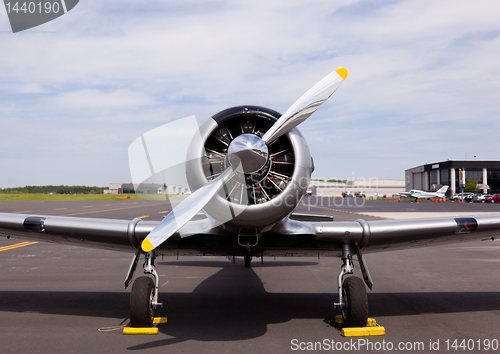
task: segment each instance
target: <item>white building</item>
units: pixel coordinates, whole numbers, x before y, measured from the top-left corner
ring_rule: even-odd
[[[383,196],[385,195],[389,197],[401,192],[405,191],[405,180],[384,180],[373,178],[366,180],[357,180],[344,182],[335,182],[311,181],[309,186],[311,190],[311,195],[326,197],[341,197],[345,192],[354,195],[358,193],[363,193],[368,196],[378,195]]]

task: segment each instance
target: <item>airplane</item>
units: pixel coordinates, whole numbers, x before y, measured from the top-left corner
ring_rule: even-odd
[[[421,190],[413,189],[407,192],[400,192],[400,196],[406,198],[411,198],[418,199],[423,198],[427,199],[432,198],[445,198],[445,195],[449,187],[449,186],[445,185],[435,192],[426,192]]]
[[[189,144],[186,160],[186,176],[192,193],[179,204],[161,221],[104,219],[42,215],[0,213],[0,235],[11,236],[74,245],[135,252],[125,279],[125,288],[130,284],[141,256],[145,258],[143,270],[146,275],[135,278],[130,295],[130,324],[134,327],[152,327],[154,310],[160,305],[158,291],[160,280],[155,265],[155,256],[213,255],[244,258],[245,267],[250,267],[252,257],[277,256],[319,256],[340,257],[342,265],[337,278],[338,302],[334,304],[341,309],[345,327],[365,327],[368,317],[367,287],[372,289],[373,283],[363,253],[385,251],[494,238],[500,233],[500,214],[487,214],[465,217],[443,217],[401,220],[351,221],[334,221],[328,216],[295,214],[295,209],[306,193],[314,166],[307,144],[297,126],[313,114],[343,83],[349,73],[344,67],[333,71],[304,94],[283,114],[268,108],[250,105],[238,106],[223,110],[205,121]],[[354,272],[354,255],[357,259],[362,277],[352,276]]]

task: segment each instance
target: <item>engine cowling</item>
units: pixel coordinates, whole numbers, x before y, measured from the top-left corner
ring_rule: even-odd
[[[210,216],[216,219],[226,228],[234,232],[257,233],[265,232],[294,210],[307,190],[313,167],[307,143],[299,131],[295,128],[267,146],[268,153],[267,160],[262,167],[250,173],[241,173],[230,180],[227,183],[203,210]],[[243,134],[261,137],[281,115],[276,111],[258,106],[238,106],[221,111],[206,121],[200,128],[200,134],[191,141],[188,151],[186,167],[187,180],[191,190],[195,191],[221,174],[231,163],[228,158],[228,149],[234,139]]]

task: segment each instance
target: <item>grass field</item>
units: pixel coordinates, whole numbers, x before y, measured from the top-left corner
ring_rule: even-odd
[[[161,200],[166,199],[166,195],[156,194],[143,194],[139,195],[133,194],[126,195],[120,194],[121,195],[111,194],[54,194],[32,193],[27,194],[0,194],[0,201],[62,201],[107,200],[121,200],[125,199],[136,200]],[[183,198],[188,195],[169,195],[168,198]]]

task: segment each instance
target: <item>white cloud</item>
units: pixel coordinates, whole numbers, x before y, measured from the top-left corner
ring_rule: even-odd
[[[53,99],[54,103],[60,107],[78,110],[83,109],[100,109],[105,108],[126,109],[144,106],[154,105],[155,101],[147,95],[139,92],[134,92],[127,90],[118,90],[111,92],[104,92],[100,90],[87,90],[81,90],[62,93]]]
[[[153,2],[88,0],[81,2],[67,15],[32,30],[11,35],[5,14],[0,14],[0,45],[4,54],[0,58],[0,125],[12,132],[5,145],[27,184],[35,184],[42,174],[32,175],[22,163],[26,144],[44,156],[45,163],[55,167],[64,158],[68,172],[57,170],[58,178],[75,179],[73,171],[80,168],[70,154],[97,159],[95,165],[78,174],[78,178],[103,176],[101,184],[126,178],[102,170],[127,171],[126,148],[137,136],[166,122],[194,114],[199,118],[209,117],[221,109],[240,104],[260,104],[283,112],[303,93],[337,66],[347,66],[349,78],[329,101],[302,126],[316,162],[317,171],[326,176],[348,177],[355,168],[360,175],[401,178],[405,168],[456,153],[459,159],[468,153],[498,160],[499,147],[474,133],[477,125],[487,126],[484,132],[500,130],[498,95],[500,83],[500,40],[499,3],[495,1],[335,1],[275,1],[271,2],[185,1]],[[6,186],[15,184],[6,173],[0,182]],[[46,170],[45,181],[57,174]]]

